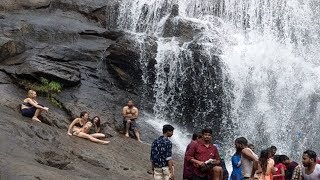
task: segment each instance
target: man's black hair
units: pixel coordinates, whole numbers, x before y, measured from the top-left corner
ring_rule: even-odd
[[[163,133],[167,133],[167,132],[175,130],[174,129],[174,127],[172,125],[168,124],[167,124],[163,126],[163,131],[162,129]]]
[[[206,128],[202,130],[202,134],[207,133],[212,134],[212,129],[208,128]]]
[[[236,139],[235,142],[236,143],[241,144],[247,146],[248,144],[248,142],[246,138],[244,137],[240,137]]]
[[[316,162],[317,156],[317,154],[312,150],[306,150],[306,152],[305,150],[303,154],[307,154],[309,158],[314,160],[314,162]]]
[[[272,145],[270,148],[273,150],[276,150],[277,152],[277,150],[276,146]]]

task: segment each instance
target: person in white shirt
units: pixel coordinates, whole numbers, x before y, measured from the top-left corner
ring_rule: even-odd
[[[249,148],[248,147],[248,143],[247,139],[243,137],[240,137],[235,140],[235,146],[241,149],[241,157],[242,171],[242,175],[243,179],[254,179],[255,172],[257,169],[258,163],[259,161],[257,155]]]
[[[303,154],[302,158],[302,162],[304,167],[302,169],[302,174],[301,176],[302,180],[320,180],[320,165],[316,163],[317,154],[314,151],[310,150],[306,150]]]

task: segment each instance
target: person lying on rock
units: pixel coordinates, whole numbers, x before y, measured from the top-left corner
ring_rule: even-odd
[[[107,144],[111,141],[106,141],[98,139],[96,138],[104,138],[105,136],[104,134],[100,133],[88,134],[92,125],[92,123],[88,121],[89,116],[87,112],[81,112],[80,115],[80,117],[73,120],[73,121],[69,126],[68,131],[68,135],[72,136],[73,135],[83,138],[88,139],[93,142],[104,144]]]
[[[23,100],[23,102],[21,106],[21,111],[22,115],[28,117],[32,118],[32,120],[39,122],[41,122],[39,118],[38,118],[41,113],[43,110],[47,112],[48,112],[49,108],[47,107],[45,107],[37,102],[35,99],[37,96],[36,91],[32,90],[29,90],[27,96],[28,96],[27,98]]]

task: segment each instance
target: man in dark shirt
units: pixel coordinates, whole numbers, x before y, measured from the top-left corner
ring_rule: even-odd
[[[283,164],[285,164],[287,169],[285,172],[285,179],[287,180],[291,180],[292,178],[293,172],[296,166],[298,166],[298,163],[293,161],[286,156],[287,155],[282,155],[283,157]]]
[[[217,180],[222,180],[223,175],[223,171],[221,167],[220,165],[219,167],[220,161],[220,157],[217,148],[212,143],[212,130],[210,129],[206,129],[202,130],[202,141],[197,143],[197,144],[189,149],[186,153],[186,160],[194,164],[194,173],[192,179],[193,180],[206,180],[210,179]],[[210,163],[207,162],[209,161]]]
[[[153,142],[151,148],[151,157],[150,157],[152,165],[153,172],[154,178],[156,180],[167,180],[169,179],[174,180],[174,171],[173,167],[172,150],[172,145],[171,140],[167,139],[173,135],[174,126],[173,128],[172,126],[168,124],[163,126],[163,136],[161,136],[155,140]]]
[[[184,162],[183,175],[183,179],[186,180],[192,180],[193,172],[193,168],[194,170],[193,164],[191,162],[187,161],[186,156],[186,152],[191,148],[197,144],[197,142],[201,141],[202,137],[202,134],[200,133],[194,133],[192,137],[192,139],[191,141],[188,145],[185,152]]]

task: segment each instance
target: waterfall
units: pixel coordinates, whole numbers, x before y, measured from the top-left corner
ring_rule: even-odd
[[[314,149],[318,153],[320,149],[318,132],[320,126],[319,117],[320,109],[319,105],[320,99],[320,61],[319,57],[320,37],[318,11],[314,6],[320,6],[317,1],[282,0],[278,1],[266,0],[236,1],[230,0],[225,3],[226,8],[224,14],[225,18],[234,25],[231,31],[234,45],[228,46],[224,51],[224,61],[234,85],[233,121],[238,127],[238,135],[244,135],[259,148],[265,148],[273,144],[279,148],[279,152],[298,159],[306,148]]]
[[[259,149],[265,148],[271,145],[276,145],[280,153],[284,153],[297,159],[305,149],[310,148],[320,152],[319,140],[320,116],[320,74],[319,59],[320,37],[319,2],[315,0],[211,0],[204,1],[196,0],[132,0],[121,2],[119,9],[119,15],[117,21],[117,28],[136,34],[141,43],[141,37],[151,36],[157,39],[157,50],[155,68],[155,79],[152,85],[154,100],[153,112],[156,118],[174,122],[189,130],[198,130],[206,126],[211,126],[217,133],[216,138],[228,144],[231,152],[234,138],[238,136],[244,136]],[[146,64],[142,54],[141,64]],[[175,11],[175,4],[180,8]]]

